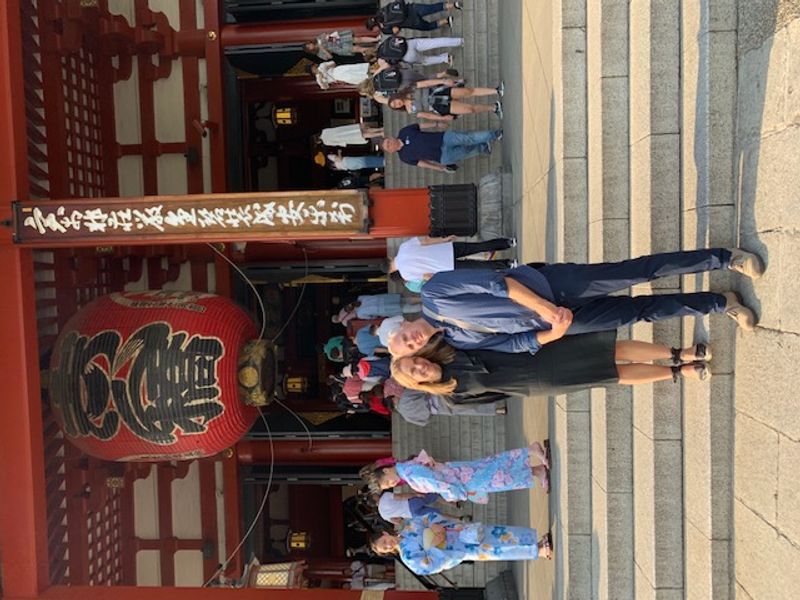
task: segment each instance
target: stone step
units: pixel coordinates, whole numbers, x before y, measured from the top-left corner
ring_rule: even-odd
[[[586,262],[588,258],[589,215],[587,165],[587,117],[586,0],[562,0],[554,10],[554,79],[562,84],[554,86],[555,106],[561,108],[555,123],[554,151],[557,186],[556,201],[560,235],[554,257],[561,261]],[[581,599],[592,597],[592,514],[590,393],[585,391],[558,397],[554,405],[555,439],[554,462],[557,466],[556,490],[561,513],[554,530],[556,547],[557,597]]]
[[[734,140],[736,105],[736,1],[727,0],[713,3],[683,3],[682,10],[682,197],[683,244],[685,248],[709,246],[733,246],[735,241],[735,175]],[[723,317],[716,316],[699,323],[686,318],[683,329],[684,346],[693,343],[695,332],[706,332],[714,347],[713,378],[710,383],[683,382],[683,437],[685,573],[685,598],[690,599],[730,599],[730,563],[732,524],[733,403],[734,324]],[[727,274],[683,277],[683,290],[726,289],[733,279]]]
[[[426,37],[443,35],[461,37],[470,41],[461,48],[450,49],[455,59],[455,66],[469,86],[496,86],[500,80],[499,46],[498,42],[499,4],[497,0],[465,3],[464,10],[454,12],[454,25],[452,31],[446,30],[439,32],[403,31],[409,37]],[[503,163],[501,144],[494,145],[493,153],[487,157],[481,156],[462,162],[455,174],[445,174],[406,165],[393,156],[387,157],[386,188],[411,188],[442,184],[477,183],[484,174],[500,170]],[[453,130],[480,130],[501,128],[502,124],[493,113],[477,115],[462,116],[450,125]],[[392,135],[405,125],[417,122],[414,117],[383,107],[386,135]],[[434,75],[438,68],[428,67],[424,72]]]
[[[629,119],[628,0],[608,0],[587,3],[588,192],[589,210],[588,259],[593,262],[622,260],[629,257]],[[592,598],[634,598],[632,455],[632,410],[630,389],[616,387],[609,389],[596,389],[591,392],[591,463],[592,501]]]
[[[424,449],[435,458],[440,461],[473,459],[491,455],[506,450],[505,420],[501,418],[433,416],[425,428],[409,424],[395,413],[392,422],[393,455],[401,460]],[[507,567],[507,563],[499,561],[486,563],[477,561],[475,563],[462,565],[448,572],[447,576],[462,587],[481,587]],[[506,494],[493,494],[488,504],[481,505],[465,502],[462,511],[466,514],[473,514],[473,520],[488,524],[503,524],[508,522],[508,499]],[[404,590],[423,590],[422,586],[405,568],[397,565],[397,588]]]
[[[629,14],[630,98],[630,254],[634,256],[679,249],[681,245],[680,202],[681,158],[681,125],[680,120],[681,2],[677,0],[631,0]],[[633,481],[635,598],[681,597],[684,587],[681,395],[679,386],[665,382],[653,385],[637,386],[631,391],[633,402]],[[680,339],[680,323],[662,322],[654,324],[637,324],[633,329],[634,339],[675,343]],[[634,293],[677,291],[680,284],[677,278],[667,278],[638,289]]]

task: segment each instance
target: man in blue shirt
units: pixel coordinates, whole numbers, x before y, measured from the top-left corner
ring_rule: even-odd
[[[426,132],[421,130],[419,125],[415,124],[402,128],[396,137],[385,137],[381,145],[384,152],[397,153],[401,161],[411,165],[443,172],[453,173],[456,169],[455,163],[480,154],[491,154],[491,143],[502,138],[502,130],[463,132]]]
[[[526,352],[534,353],[543,345],[567,335],[610,330],[637,322],[713,313],[724,313],[734,319],[743,330],[754,330],[756,318],[752,310],[742,305],[737,294],[708,292],[633,296],[609,295],[636,284],[662,277],[724,269],[735,271],[752,278],[760,277],[764,269],[759,257],[742,249],[711,249],[657,254],[615,263],[528,265],[502,272],[475,270],[442,272],[433,276],[422,288],[423,317],[415,321],[404,322],[385,334],[392,356],[399,357],[415,354],[437,333],[442,333],[447,342],[460,349],[485,349],[511,353]]]

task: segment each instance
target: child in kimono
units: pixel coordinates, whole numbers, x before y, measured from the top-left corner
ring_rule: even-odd
[[[498,525],[484,525],[480,523],[466,523],[443,516],[437,513],[430,513],[420,517],[416,517],[403,521],[397,534],[384,532],[372,538],[371,544],[373,551],[379,554],[396,554],[410,570],[419,575],[429,575],[453,568],[465,561],[481,561],[532,560],[541,557],[552,559],[552,538],[548,533],[538,541],[536,529]]]
[[[478,460],[466,461],[437,462],[423,450],[415,457],[409,460],[364,471],[363,475],[370,487],[376,490],[385,490],[404,483],[418,493],[437,493],[445,500],[451,502],[467,500],[480,504],[488,503],[488,493],[535,487],[535,477],[539,479],[544,490],[549,492],[549,462],[544,449],[540,443],[534,442],[529,447],[512,450]],[[531,455],[535,456],[542,464],[531,466]]]

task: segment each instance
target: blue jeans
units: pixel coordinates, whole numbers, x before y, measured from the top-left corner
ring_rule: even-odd
[[[426,21],[423,17],[440,12],[444,10],[444,2],[425,4],[415,3],[411,4],[407,4],[408,10],[408,15],[404,23],[402,27],[424,31],[436,29],[440,27],[436,21]]]
[[[431,512],[439,512],[431,507],[439,498],[439,495],[435,493],[428,493],[421,497],[409,498],[409,509],[413,517],[423,516]]]
[[[547,279],[553,292],[556,304],[573,310],[573,322],[568,331],[568,335],[614,329],[640,321],[656,321],[673,317],[694,316],[725,311],[726,300],[723,295],[709,292],[628,296],[612,296],[608,295],[634,285],[663,277],[724,269],[730,264],[731,254],[727,249],[717,248],[689,251],[663,253],[612,263],[584,264],[563,263],[535,266]]]
[[[491,143],[495,141],[500,135],[500,130],[488,130],[486,131],[458,132],[450,131],[445,132],[443,137],[440,163],[446,165],[454,164],[480,154],[489,154],[491,151]]]

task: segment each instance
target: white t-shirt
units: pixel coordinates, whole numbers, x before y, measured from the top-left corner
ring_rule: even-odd
[[[390,492],[384,492],[380,497],[378,504],[378,511],[383,520],[390,521],[395,518],[408,519],[412,517],[408,499],[399,499],[395,497],[394,493]]]
[[[413,238],[401,244],[394,259],[395,264],[402,278],[407,281],[413,281],[422,280],[427,273],[433,274],[444,271],[450,271],[454,269],[454,257],[453,242],[448,242],[426,245],[422,245],[419,238]]]

